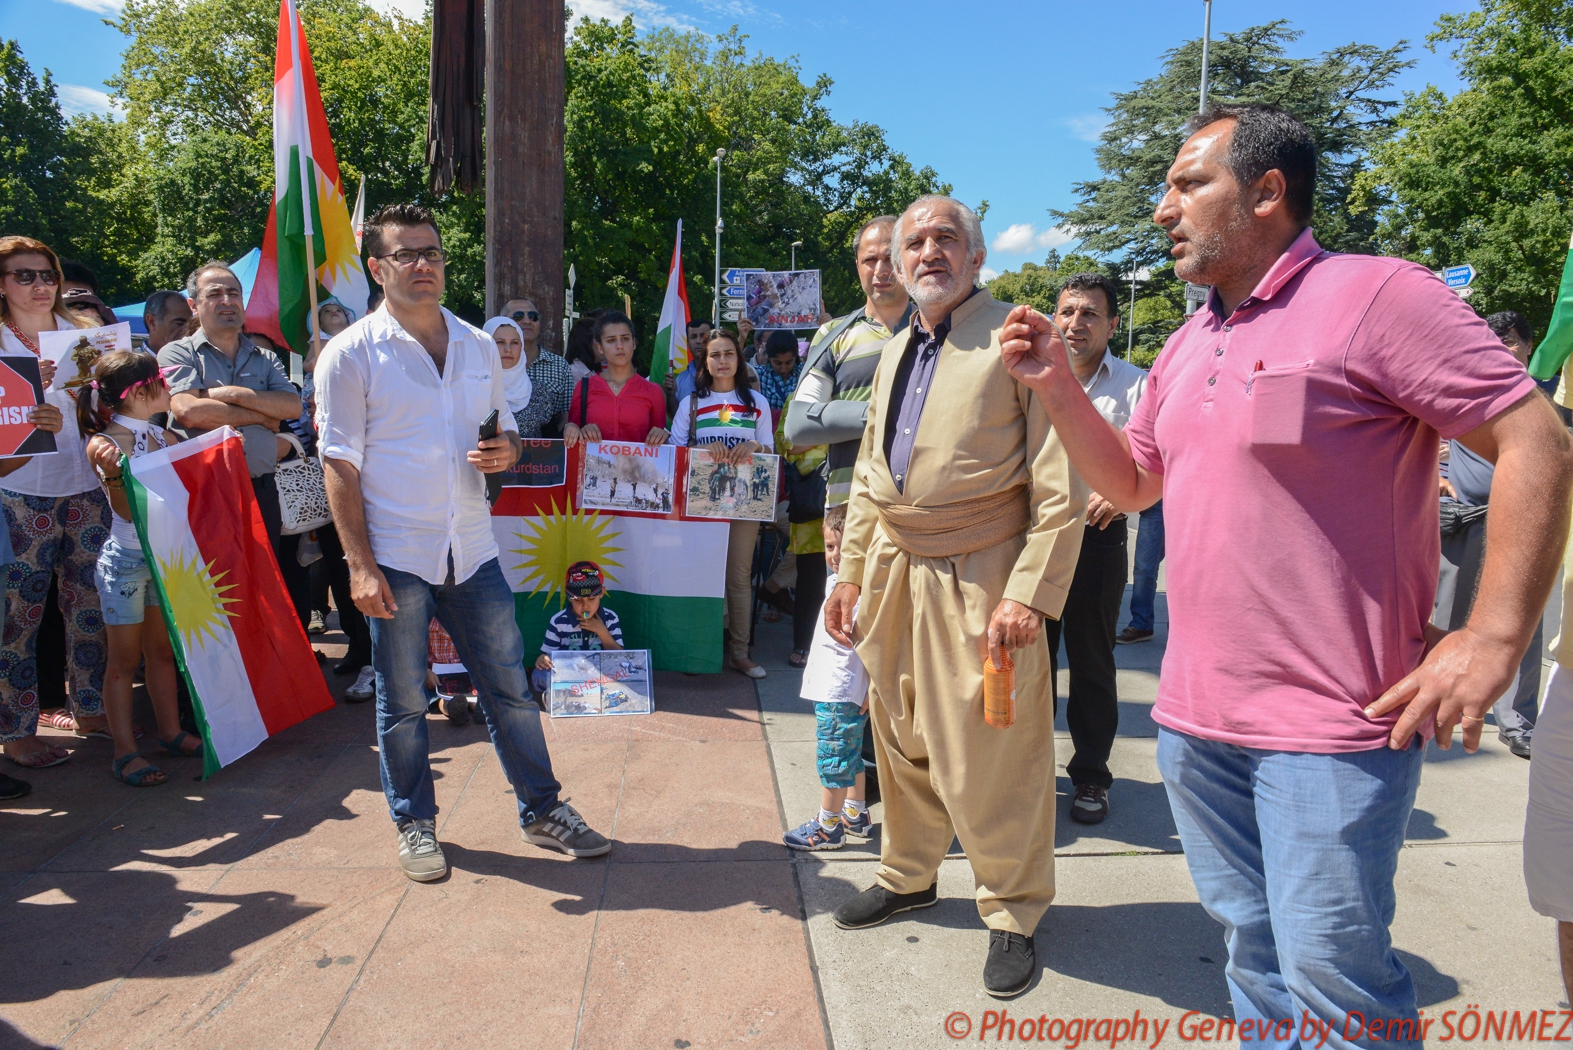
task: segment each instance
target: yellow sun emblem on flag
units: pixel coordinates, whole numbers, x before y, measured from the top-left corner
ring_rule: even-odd
[[[718,411],[718,420],[723,425],[729,425],[732,415],[732,407],[728,404],[723,404]]]
[[[550,512],[524,522],[525,530],[515,534],[523,546],[509,551],[522,557],[515,569],[522,572],[525,580],[536,580],[531,595],[546,591],[548,600],[563,591],[567,566],[582,560],[594,561],[601,567],[607,582],[615,582],[617,577],[611,570],[622,566],[610,556],[622,552],[623,548],[611,545],[615,537],[609,517],[582,511],[558,510],[553,499]]]
[[[224,593],[235,588],[237,584],[221,584],[225,571],[213,575],[199,557],[188,558],[185,553],[177,553],[172,560],[157,559],[164,592],[169,604],[169,609],[186,648],[204,646],[204,635],[218,641],[221,630],[228,626],[226,618],[237,614],[227,604],[239,601],[239,597],[229,597]]]

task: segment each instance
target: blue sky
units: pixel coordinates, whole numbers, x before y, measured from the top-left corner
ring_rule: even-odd
[[[1157,72],[1162,51],[1202,32],[1202,0],[1126,0],[1109,4],[1046,0],[740,0],[569,0],[577,13],[615,17],[631,13],[642,27],[669,25],[716,33],[738,24],[754,48],[779,57],[799,56],[805,80],[825,72],[836,82],[829,100],[836,119],[870,121],[885,127],[890,143],[919,165],[930,164],[968,202],[990,201],[985,227],[991,246],[989,268],[1004,271],[1065,244],[1047,212],[1074,204],[1073,183],[1097,175],[1093,149],[1111,94]],[[1473,0],[1345,0],[1268,4],[1214,0],[1214,36],[1284,16],[1305,33],[1291,53],[1308,56],[1351,41],[1384,45],[1408,39],[1416,66],[1400,76],[1399,90],[1416,90],[1430,82],[1453,92],[1459,85],[1452,59],[1423,46],[1439,15],[1473,9]],[[107,104],[103,79],[117,70],[124,38],[101,21],[119,10],[120,0],[0,0],[0,38],[17,38],[31,63],[52,70],[68,109],[103,109]],[[418,11],[425,0],[372,0],[378,7]]]

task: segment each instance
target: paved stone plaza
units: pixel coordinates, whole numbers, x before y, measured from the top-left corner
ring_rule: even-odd
[[[281,735],[205,784],[192,761],[169,763],[170,785],[137,791],[111,781],[107,741],[68,742],[77,752],[66,766],[22,774],[36,786],[31,798],[0,812],[0,873],[11,976],[0,984],[0,1047],[153,1047],[183,1050],[421,1048],[896,1048],[952,1046],[945,1021],[975,1041],[996,1005],[979,986],[986,938],[972,902],[970,871],[958,852],[940,873],[941,905],[857,934],[834,928],[829,911],[873,879],[878,842],[807,856],[786,851],[779,836],[817,807],[812,708],[797,697],[786,625],[761,625],[757,650],[771,677],[660,675],[655,716],[549,723],[547,732],[564,791],[592,825],[617,839],[609,858],[575,862],[521,842],[511,794],[482,728],[429,720],[449,878],[416,886],[400,873],[377,771],[372,705],[341,706]],[[1157,640],[1120,649],[1122,712],[1110,821],[1094,830],[1063,821],[1058,830],[1058,899],[1036,935],[1042,978],[1007,1010],[1009,1019],[1133,1017],[1172,1022],[1163,1045],[1183,1045],[1174,1025],[1187,1011],[1228,1015],[1221,930],[1197,905],[1154,765],[1155,730],[1149,716],[1165,629],[1161,594]],[[1431,752],[1400,868],[1396,944],[1416,978],[1427,1017],[1479,1003],[1483,1010],[1563,1008],[1551,923],[1529,910],[1519,867],[1527,767],[1489,734],[1480,754]]]

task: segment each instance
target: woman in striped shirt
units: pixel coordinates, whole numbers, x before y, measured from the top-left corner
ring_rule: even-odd
[[[706,448],[717,460],[740,465],[756,452],[773,453],[773,432],[770,405],[763,395],[737,380],[742,361],[736,337],[725,329],[713,332],[702,356],[695,363],[695,392],[680,401],[673,422],[671,443]],[[733,668],[754,679],[766,677],[764,668],[750,659],[748,649],[752,603],[750,576],[759,522],[734,520],[730,524],[726,577],[728,654]]]

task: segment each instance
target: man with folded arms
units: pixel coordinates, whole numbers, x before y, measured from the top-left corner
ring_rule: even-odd
[[[1229,990],[1243,1034],[1267,1019],[1308,1018],[1332,1024],[1327,1046],[1420,1047],[1414,982],[1391,946],[1395,872],[1421,771],[1425,736],[1446,748],[1461,725],[1466,752],[1477,749],[1486,712],[1509,685],[1547,599],[1567,531],[1573,459],[1569,438],[1521,365],[1468,306],[1421,266],[1401,260],[1324,252],[1310,230],[1316,167],[1316,144],[1302,123],[1271,106],[1215,106],[1193,120],[1154,217],[1172,239],[1177,277],[1213,287],[1206,306],[1171,337],[1123,434],[1101,418],[1070,369],[1063,343],[1047,319],[1022,306],[1012,311],[1002,339],[1006,367],[1040,396],[1080,475],[1105,499],[1128,514],[1165,499],[1170,635],[1153,715],[1159,726],[1158,763],[1199,900],[1227,929]],[[1446,636],[1429,626],[1439,560],[1436,461],[1439,434],[1496,463],[1484,569],[1468,623]],[[1357,1011],[1384,1031],[1377,1039],[1345,1037],[1343,1022]]]
[[[977,215],[948,197],[928,196],[917,199],[895,223],[891,239],[894,265],[916,306],[916,315],[886,345],[873,382],[868,422],[853,476],[837,586],[825,605],[826,630],[842,644],[854,644],[870,675],[870,708],[884,808],[881,862],[874,886],[838,907],[833,920],[845,930],[875,926],[895,914],[937,902],[937,873],[955,835],[974,870],[977,906],[990,935],[983,987],[997,998],[1024,992],[1037,971],[1032,936],[1053,895],[1055,790],[1053,682],[1040,630],[1044,616],[1059,616],[1073,576],[1082,537],[1085,495],[1039,401],[1001,365],[999,337],[1008,309],[975,284],[986,253]],[[1015,726],[995,729],[983,720],[984,660],[1003,666],[1004,651],[1013,651],[1017,686]]]

